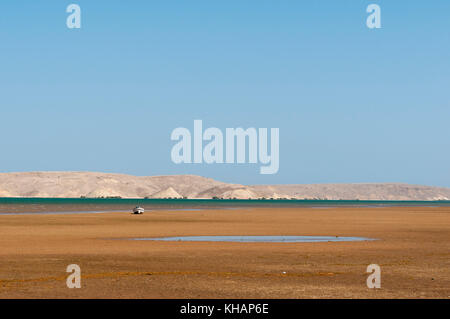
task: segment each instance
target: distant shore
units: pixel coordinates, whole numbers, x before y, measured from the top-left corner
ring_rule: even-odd
[[[86,212],[99,211],[130,211],[134,206],[139,205],[149,209],[162,209],[223,208],[268,207],[294,207],[316,208],[324,207],[328,208],[339,207],[446,207],[450,207],[450,201],[394,201],[362,200],[292,200],[274,199],[270,200],[220,199],[148,199],[138,198],[134,199],[104,198],[0,198],[0,214],[5,213],[42,212],[78,212],[82,211]]]

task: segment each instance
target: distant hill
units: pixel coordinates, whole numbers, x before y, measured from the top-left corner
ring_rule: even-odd
[[[268,198],[322,199],[337,200],[450,200],[450,188],[391,183],[334,184],[306,184],[284,185],[245,185],[225,183],[208,178],[194,175],[152,176],[145,177],[120,174],[85,172],[26,172],[22,173],[0,173],[0,197],[45,197],[68,198],[90,197],[155,198],[227,198],[247,199]]]
[[[167,188],[168,189],[163,190],[151,195],[152,198],[183,198],[183,196],[182,196],[171,187]]]

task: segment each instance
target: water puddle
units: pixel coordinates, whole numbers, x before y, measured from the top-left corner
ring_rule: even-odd
[[[326,236],[188,236],[184,237],[172,237],[150,238],[133,238],[130,240],[147,241],[179,241],[202,242],[261,242],[284,243],[313,242],[336,242],[359,241],[367,241],[375,239],[360,237],[348,237]]]

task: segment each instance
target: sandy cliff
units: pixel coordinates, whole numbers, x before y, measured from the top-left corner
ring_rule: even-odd
[[[245,185],[225,183],[208,178],[192,175],[153,176],[145,177],[120,174],[85,172],[25,172],[23,173],[0,173],[0,197],[67,197],[71,198],[88,197],[159,198],[177,197],[198,198],[236,198],[240,199],[275,198],[318,199],[403,200],[450,200],[450,188],[391,183],[357,184],[263,185]]]

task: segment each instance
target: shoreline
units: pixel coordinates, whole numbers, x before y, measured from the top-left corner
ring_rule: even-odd
[[[216,199],[135,199],[126,198],[121,199],[117,198],[39,198],[30,197],[26,198],[0,198],[0,215],[22,213],[46,212],[51,213],[62,212],[60,213],[75,212],[73,213],[102,211],[106,212],[121,211],[129,211],[136,206],[142,206],[148,211],[154,210],[175,209],[179,210],[198,209],[234,209],[257,208],[303,208],[328,209],[344,207],[351,208],[372,208],[395,207],[450,207],[450,201],[395,201],[373,200],[284,200],[276,199],[272,200]]]

